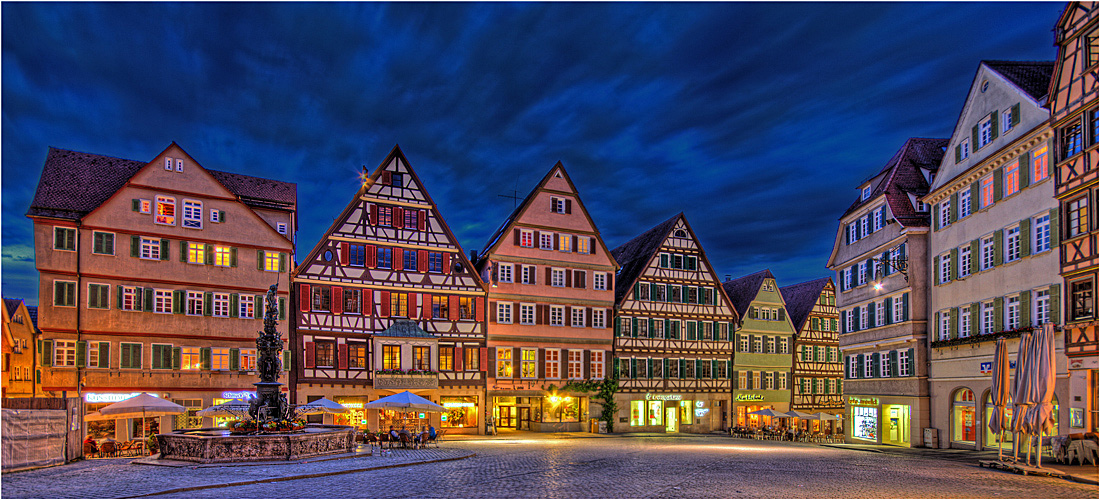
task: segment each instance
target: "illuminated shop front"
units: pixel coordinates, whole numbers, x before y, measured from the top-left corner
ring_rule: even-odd
[[[587,397],[561,393],[541,396],[493,396],[493,415],[498,429],[509,429],[554,432],[574,432],[586,429],[589,409]]]
[[[974,395],[973,391],[965,388],[956,390],[952,408],[952,441],[970,444],[976,443],[976,409]]]
[[[848,436],[853,442],[885,444],[909,447],[913,445],[914,428],[918,425],[912,421],[913,405],[903,404],[877,397],[863,396],[848,396],[847,413],[850,422],[845,424],[850,430]],[[911,400],[903,398],[895,398],[903,403]]]
[[[704,423],[711,415],[711,406],[715,403],[710,399],[689,399],[694,395],[670,394],[659,394],[647,393],[643,395],[632,395],[633,399],[628,402],[630,431],[673,432],[679,432],[688,431],[681,426],[693,426]]]
[[[440,398],[440,404],[446,409],[441,416],[440,427],[449,429],[454,428],[476,428],[478,420],[477,416],[478,412],[477,396],[446,396]]]
[[[367,412],[364,408],[366,402],[366,398],[338,398],[334,401],[348,409],[345,413],[338,413],[333,415],[333,423],[337,425],[346,425],[354,427],[358,430],[365,430],[369,428],[369,422]]]
[[[777,426],[785,422],[777,418],[751,414],[754,412],[765,409],[771,409],[781,413],[788,411],[790,405],[788,392],[765,390],[756,391],[752,390],[740,390],[735,392],[733,398],[734,411],[733,426],[756,428]]]
[[[875,398],[854,398],[850,398],[851,408],[851,426],[852,437],[856,439],[877,442],[879,437],[878,433],[879,425],[879,415],[878,400]]]

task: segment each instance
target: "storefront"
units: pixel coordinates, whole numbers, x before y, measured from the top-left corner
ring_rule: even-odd
[[[347,408],[347,412],[333,415],[333,423],[336,425],[346,425],[355,427],[357,431],[364,431],[369,429],[369,421],[367,415],[367,411],[363,408],[367,401],[364,397],[337,397],[335,402]]]
[[[620,418],[616,430],[620,432],[666,432],[705,433],[723,429],[722,417],[724,408],[728,405],[728,394],[668,394],[647,393],[643,394],[620,394],[615,397],[626,396],[619,401],[620,408],[625,408],[628,416],[622,416],[624,411],[620,409]]]
[[[914,421],[913,414],[920,408],[910,403],[919,402],[914,398],[884,398],[865,396],[848,396],[846,409],[849,420],[847,424],[849,443],[884,444],[909,447],[920,444],[913,441],[915,435],[919,439],[920,423]]]
[[[761,390],[757,391],[751,390],[739,390],[734,392],[733,398],[734,412],[733,426],[756,428],[781,425],[781,419],[757,415],[751,413],[764,409],[770,409],[782,413],[789,411],[790,405],[790,391]]]
[[[478,421],[478,396],[445,396],[440,398],[440,404],[446,409],[440,418],[440,427],[446,429],[471,429],[476,432]]]
[[[579,432],[587,429],[589,410],[589,397],[570,393],[552,394],[548,395],[541,391],[521,391],[526,394],[540,394],[536,395],[494,396],[492,400],[492,413],[497,429],[529,430],[539,432]]]

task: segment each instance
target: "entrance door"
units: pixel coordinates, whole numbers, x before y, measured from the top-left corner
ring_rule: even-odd
[[[531,408],[527,407],[519,407],[519,430],[530,430]]]
[[[665,409],[666,417],[666,433],[673,433],[678,432],[678,428],[679,424],[678,419],[678,408],[674,407],[670,407]]]
[[[499,409],[500,417],[496,425],[502,428],[516,428],[516,408],[513,406],[500,406]]]

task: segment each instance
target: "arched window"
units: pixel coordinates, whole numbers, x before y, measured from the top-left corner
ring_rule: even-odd
[[[1004,439],[1001,443],[1001,447],[1006,450],[1012,450],[1014,436],[1010,429],[1014,408],[1012,399],[1010,395],[1006,403],[1004,425],[1006,430],[1003,434],[1003,438],[999,435],[991,432],[988,425],[992,418],[996,414],[996,409],[993,404],[991,392],[987,392],[984,407],[983,430],[984,436],[983,447],[989,449],[996,449],[1000,439]]]
[[[977,423],[975,407],[975,399],[973,391],[967,388],[956,390],[952,408],[952,441],[974,444],[976,437]]]

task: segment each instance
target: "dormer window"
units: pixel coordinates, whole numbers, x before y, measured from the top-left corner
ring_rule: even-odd
[[[862,188],[861,199],[861,201],[865,201],[869,198],[871,193],[871,189],[869,185]]]

